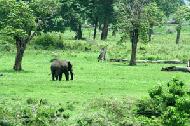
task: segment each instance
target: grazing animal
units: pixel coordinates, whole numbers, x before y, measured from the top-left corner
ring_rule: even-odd
[[[103,47],[100,51],[100,53],[98,57],[98,62],[101,61],[105,61],[106,59],[106,49],[104,48]]]
[[[62,60],[54,60],[51,65],[50,69],[51,69],[52,78],[53,82],[55,79],[61,81],[62,79],[62,75],[64,72],[66,80],[67,81],[69,81],[69,72],[71,76],[71,80],[73,80],[73,76],[72,63],[71,65],[70,61]]]

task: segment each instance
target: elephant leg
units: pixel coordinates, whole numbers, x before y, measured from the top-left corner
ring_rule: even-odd
[[[52,81],[56,80],[55,79],[55,71],[52,70],[51,72],[52,76]]]
[[[52,81],[56,80],[53,78],[55,78],[55,74],[53,72],[52,75]]]
[[[55,73],[56,82],[58,80],[59,80],[60,71],[58,69]]]
[[[59,74],[59,81],[63,80],[62,79],[62,74]]]
[[[67,81],[69,81],[69,72],[67,71],[65,72],[64,72],[66,80]]]
[[[71,80],[73,80],[73,71],[71,69],[70,73],[71,77]]]
[[[58,75],[55,76],[57,82],[58,79]]]

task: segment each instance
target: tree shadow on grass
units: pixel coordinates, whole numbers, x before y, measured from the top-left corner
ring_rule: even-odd
[[[35,73],[32,71],[23,70],[21,71],[15,71],[12,69],[3,69],[5,70],[0,70],[0,73],[3,73],[1,74],[6,73]]]

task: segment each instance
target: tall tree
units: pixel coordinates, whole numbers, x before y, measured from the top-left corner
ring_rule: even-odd
[[[101,36],[101,40],[106,40],[107,38],[109,29],[108,29],[111,19],[112,21],[113,16],[114,8],[113,10],[113,5],[114,1],[112,0],[103,0],[99,1],[101,3],[99,4],[101,9],[99,10],[100,12],[99,11],[100,17],[99,16],[100,20],[100,23],[104,25],[103,26]]]
[[[151,37],[153,32],[153,27],[156,26],[160,25],[161,24],[163,20],[164,14],[159,8],[156,3],[150,3],[145,9],[145,13],[146,13],[149,25],[148,36],[148,40],[151,41]]]
[[[164,12],[167,17],[168,17],[177,10],[177,9],[180,5],[184,5],[184,0],[152,0],[155,1],[160,9]]]
[[[100,2],[99,1],[101,0],[88,0],[88,2],[86,10],[87,14],[87,18],[88,22],[89,22],[94,26],[94,30],[93,39],[96,39],[97,33],[97,31],[99,19],[100,14],[99,16],[99,10],[101,9],[100,6]]]
[[[119,15],[118,17],[120,28],[125,34],[124,35],[128,34],[130,37],[132,52],[131,50],[131,55],[130,64],[131,66],[136,65],[137,43],[138,45],[139,39],[139,38],[146,39],[147,37],[147,32],[148,20],[145,12],[144,9],[148,3],[148,0],[119,0],[118,3],[118,11]]]
[[[7,34],[13,36],[14,39],[16,44],[17,52],[15,60],[14,69],[14,70],[18,71],[22,70],[22,65],[21,67],[22,61],[22,60],[27,43],[31,40],[34,35],[34,32],[31,31],[34,31],[36,29],[37,25],[35,21],[36,20],[31,9],[30,9],[28,4],[23,2],[16,2],[12,0],[0,0],[0,12],[6,12],[2,14],[4,15],[4,20],[0,20],[2,21],[1,33]]]
[[[184,5],[185,6],[180,6],[177,10],[174,15],[174,17],[177,23],[176,29],[177,33],[176,40],[176,44],[179,44],[181,33],[182,26],[184,22],[190,20],[190,8],[188,6]]]
[[[79,39],[78,40],[82,39],[82,25],[85,19],[86,15],[85,9],[87,7],[83,5],[87,4],[85,0],[61,0],[62,5],[61,8],[61,15],[65,20],[65,25],[70,27],[73,31],[75,31],[76,34],[75,39]]]
[[[60,31],[64,30],[64,21],[60,14],[61,10],[61,5],[59,1],[60,0],[32,0],[30,3],[30,7],[33,11],[36,18],[41,21],[42,25],[41,23],[41,30],[42,28],[44,32],[55,31]]]

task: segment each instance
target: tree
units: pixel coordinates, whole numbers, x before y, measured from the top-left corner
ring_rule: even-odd
[[[168,17],[177,10],[177,9],[180,5],[184,5],[184,0],[152,0],[156,2],[158,6],[164,13],[167,17]]]
[[[72,30],[76,32],[76,34],[75,39],[79,39],[78,40],[82,39],[82,24],[86,16],[86,14],[85,10],[86,6],[85,5],[87,1],[83,0],[61,0],[62,5],[61,6],[61,15],[65,20],[65,25],[70,27],[71,29]]]
[[[174,17],[177,23],[176,29],[177,33],[176,40],[176,44],[179,44],[181,34],[182,24],[186,21],[190,20],[190,8],[184,5],[185,6],[180,6],[177,10],[174,15]]]
[[[22,62],[22,60],[27,43],[31,40],[35,33],[36,32],[31,32],[34,31],[36,29],[37,25],[35,21],[36,19],[33,15],[33,11],[30,9],[28,4],[24,2],[16,2],[12,0],[1,0],[0,3],[1,3],[0,6],[1,13],[3,12],[7,12],[2,15],[4,15],[4,19],[0,21],[2,22],[1,33],[2,33],[13,36],[13,37],[16,42],[17,53],[16,55],[14,67],[13,67],[15,71],[19,71],[22,70],[21,64]]]
[[[60,14],[61,10],[61,5],[59,1],[60,0],[32,0],[29,5],[30,5],[30,7],[33,11],[36,18],[41,21],[42,25],[41,23],[41,28],[44,32],[55,31],[63,31],[64,29],[64,21]]]
[[[113,16],[113,11],[114,13],[113,6],[113,2],[114,4],[113,0],[101,0],[99,6],[100,4],[100,8],[102,9],[98,10],[101,12],[99,12],[100,16],[99,18],[100,18],[99,20],[102,25],[103,23],[103,26],[101,36],[101,40],[106,40],[107,38],[109,29],[108,29],[110,21],[112,20]]]
[[[158,7],[156,3],[151,3],[145,8],[145,12],[147,16],[149,25],[148,36],[148,40],[151,41],[151,37],[153,32],[153,27],[157,25],[160,25],[161,24],[163,20],[164,14]]]
[[[148,0],[120,0],[117,5],[118,9],[117,12],[119,13],[118,18],[119,23],[120,27],[124,34],[125,37],[126,35],[126,34],[130,36],[130,39],[132,47],[130,64],[128,65],[136,65],[136,61],[137,45],[139,41],[139,38],[143,39],[144,41],[147,37],[147,28],[148,22],[144,9],[148,3]]]
[[[101,9],[100,6],[100,0],[88,0],[88,4],[86,9],[87,15],[87,20],[94,26],[94,30],[93,39],[96,39],[98,25],[99,19],[99,10]]]

